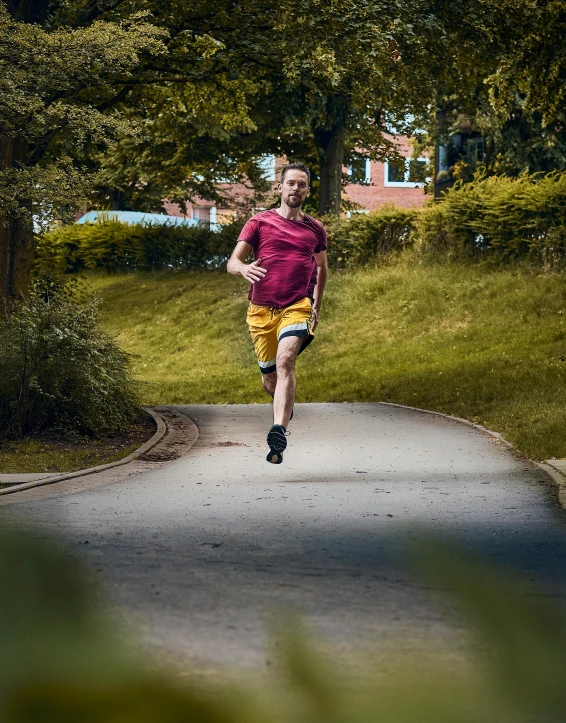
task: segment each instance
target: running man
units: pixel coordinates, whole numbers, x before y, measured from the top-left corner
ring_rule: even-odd
[[[293,412],[296,385],[295,374],[295,358],[312,342],[319,319],[321,304],[328,273],[326,254],[327,243],[325,229],[321,223],[302,212],[301,208],[309,192],[310,171],[303,163],[290,163],[282,169],[278,190],[281,195],[281,207],[258,213],[245,224],[227,266],[228,273],[239,275],[251,283],[247,321],[262,374],[262,383],[265,391],[273,397],[273,424],[267,433],[268,463],[281,464],[287,444],[287,428]],[[254,260],[251,264],[244,263],[252,251]]]

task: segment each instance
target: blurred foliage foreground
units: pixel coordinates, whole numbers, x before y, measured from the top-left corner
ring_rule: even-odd
[[[93,584],[70,558],[45,541],[0,531],[0,719],[6,723],[77,722],[107,723],[181,722],[210,723],[317,721],[373,721],[402,723],[563,721],[566,709],[566,620],[550,599],[526,595],[526,591],[492,571],[436,543],[420,543],[417,565],[426,581],[455,595],[471,618],[473,630],[480,636],[478,673],[459,674],[456,668],[429,660],[418,668],[399,667],[393,675],[380,675],[378,670],[362,684],[348,683],[345,669],[319,656],[300,625],[287,626],[279,636],[279,661],[267,692],[251,688],[248,673],[246,686],[214,682],[186,683],[173,673],[156,672],[136,660],[122,637],[109,625],[97,603]]]

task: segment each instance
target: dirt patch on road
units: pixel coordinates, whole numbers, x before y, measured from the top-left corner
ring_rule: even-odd
[[[142,461],[159,463],[175,460],[188,452],[198,436],[198,431],[192,421],[185,415],[169,407],[156,406],[151,408],[165,421],[167,429],[166,433],[159,443],[146,453],[137,458]]]

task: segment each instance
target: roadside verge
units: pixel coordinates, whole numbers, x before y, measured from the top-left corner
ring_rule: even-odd
[[[144,410],[152,416],[156,423],[156,430],[152,437],[129,455],[119,460],[94,467],[67,473],[46,476],[38,472],[36,479],[20,483],[3,483],[10,485],[0,489],[0,495],[6,495],[62,481],[99,473],[120,466],[126,465],[138,460],[149,462],[165,462],[175,459],[190,449],[198,437],[198,429],[190,419],[177,410],[166,406],[144,407]]]

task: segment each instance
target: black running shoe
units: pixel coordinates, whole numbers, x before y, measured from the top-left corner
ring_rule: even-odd
[[[275,464],[281,464],[283,460],[283,452],[286,448],[287,444],[286,437],[286,429],[281,425],[275,424],[270,429],[267,435],[267,443],[270,449],[266,458],[268,462]]]

